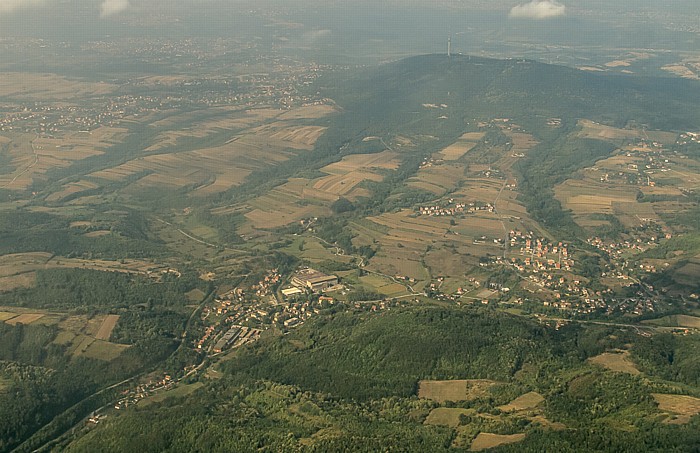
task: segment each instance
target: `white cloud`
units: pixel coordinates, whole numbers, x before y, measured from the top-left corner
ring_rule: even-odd
[[[21,8],[30,6],[38,4],[44,1],[42,0],[0,0],[0,13],[9,13]]]
[[[104,0],[100,8],[100,17],[103,18],[119,13],[125,10],[131,6],[129,0]]]
[[[566,15],[566,6],[561,4],[554,0],[534,0],[529,3],[518,5],[512,8],[510,12],[510,17],[515,18],[540,19],[544,19]]]

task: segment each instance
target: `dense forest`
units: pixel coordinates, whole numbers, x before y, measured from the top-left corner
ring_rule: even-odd
[[[558,330],[516,317],[486,310],[462,310],[437,307],[415,307],[378,314],[339,313],[307,325],[284,337],[270,338],[240,352],[233,360],[223,363],[224,377],[205,383],[204,387],[181,399],[175,397],[108,421],[107,425],[71,444],[72,451],[89,451],[99,445],[114,451],[128,451],[138,445],[150,451],[172,450],[245,451],[367,451],[396,448],[402,451],[457,450],[452,429],[423,423],[431,410],[440,406],[437,402],[416,398],[418,379],[489,378],[499,382],[487,396],[445,406],[491,414],[488,418],[470,416],[461,420],[465,429],[506,434],[527,432],[525,440],[512,447],[505,446],[496,451],[545,451],[555,445],[562,451],[689,451],[700,442],[697,420],[688,425],[661,424],[651,393],[669,389],[661,378],[644,379],[588,366],[586,359],[603,351],[639,337],[610,327],[572,325]],[[567,430],[553,430],[520,416],[502,414],[496,407],[527,391],[539,391],[545,398],[544,413],[548,419],[564,423]],[[641,346],[635,354],[655,355],[641,350],[650,346]]]

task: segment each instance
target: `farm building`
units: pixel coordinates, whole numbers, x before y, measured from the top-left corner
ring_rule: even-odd
[[[327,275],[311,268],[304,268],[299,271],[293,276],[291,281],[292,285],[298,288],[308,288],[315,292],[323,291],[338,284],[338,277],[334,275]]]

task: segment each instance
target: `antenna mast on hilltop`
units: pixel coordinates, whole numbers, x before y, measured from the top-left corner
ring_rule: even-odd
[[[448,37],[447,48],[447,56],[450,57],[451,57],[451,44],[452,46],[451,40],[451,36]]]

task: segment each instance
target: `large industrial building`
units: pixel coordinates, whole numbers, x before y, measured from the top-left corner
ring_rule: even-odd
[[[317,292],[321,292],[338,284],[338,277],[334,275],[328,275],[311,268],[304,268],[299,271],[292,277],[291,284],[298,288],[310,289],[312,291]]]

